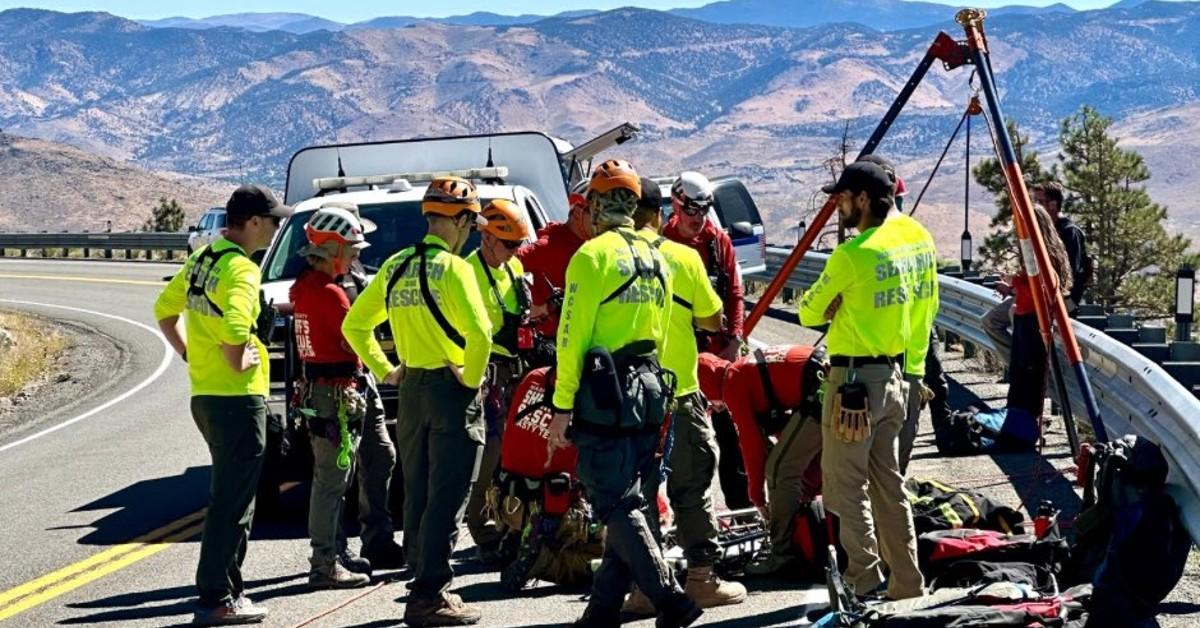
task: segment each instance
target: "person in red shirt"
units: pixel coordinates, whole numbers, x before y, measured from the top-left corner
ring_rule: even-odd
[[[1007,398],[1007,407],[1024,410],[1033,418],[1038,419],[1043,415],[1048,362],[1047,350],[1042,338],[1035,308],[1032,291],[1036,286],[1025,273],[1021,272],[1011,279],[1011,284],[1000,284],[996,289],[1003,294],[1010,291],[1013,297],[1012,346],[1009,368],[1010,383]],[[1064,245],[1054,228],[1054,222],[1045,208],[1035,204],[1034,210],[1050,259],[1055,267],[1045,274],[1065,296],[1069,294],[1072,278],[1070,261]]]
[[[546,338],[554,339],[556,335],[567,266],[572,256],[592,235],[591,214],[587,201],[582,194],[570,194],[570,210],[567,222],[550,224],[538,231],[536,241],[519,249],[517,255],[527,273],[532,276],[531,295],[531,318],[542,321],[536,330]]]
[[[715,198],[712,183],[699,172],[684,171],[671,187],[672,215],[663,229],[663,235],[669,239],[690,246],[700,254],[716,291],[724,305],[721,331],[714,333],[698,332],[699,350],[718,355],[727,360],[737,360],[742,350],[744,317],[743,289],[731,237],[707,218]],[[727,506],[734,509],[750,507],[751,503],[745,492],[746,474],[737,443],[737,434],[727,413],[717,411],[711,415],[720,455],[718,459],[718,478]]]
[[[307,423],[314,460],[308,524],[312,549],[309,585],[315,588],[345,588],[367,585],[372,561],[354,555],[347,546],[341,523],[345,493],[357,465],[360,477],[363,554],[376,560],[376,566],[396,568],[403,565],[403,551],[394,541],[387,501],[387,487],[396,459],[384,423],[382,403],[372,380],[363,370],[361,362],[343,338],[340,328],[351,302],[339,281],[350,269],[360,250],[368,245],[363,224],[353,210],[342,207],[324,207],[318,210],[304,227],[309,242],[299,252],[309,264],[289,290],[294,319],[294,339],[302,367],[294,399]]]
[[[699,377],[702,391],[714,408],[725,406],[736,425],[741,453],[746,465],[749,498],[767,520],[770,538],[768,555],[748,568],[749,573],[764,574],[778,571],[794,558],[791,548],[791,522],[800,503],[810,500],[820,492],[821,411],[820,388],[829,364],[823,348],[798,345],[762,348],[731,362],[708,352],[699,356]]]

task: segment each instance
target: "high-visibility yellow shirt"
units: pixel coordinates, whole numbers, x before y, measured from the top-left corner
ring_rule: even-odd
[[[938,306],[937,257],[933,240],[927,230],[911,217],[898,213],[890,216],[878,227],[869,229],[838,247],[831,255],[820,277],[805,293],[800,304],[800,322],[808,327],[826,323],[825,312],[836,296],[841,295],[842,304],[832,319],[827,337],[829,354],[859,357],[905,355],[905,373],[923,377],[930,332]]]
[[[565,282],[565,298],[558,330],[557,347],[557,378],[552,405],[560,411],[572,411],[579,386],[584,357],[588,350],[598,346],[614,351],[638,341],[652,340],[660,357],[667,345],[666,331],[671,307],[670,270],[662,255],[630,227],[622,227],[604,233],[587,241],[572,257],[567,268]],[[634,275],[634,257],[635,253],[646,267],[653,267],[656,261],[664,277],[665,285],[653,278],[639,278],[620,296],[603,303]],[[635,240],[632,248],[618,231]]]
[[[389,294],[385,294],[393,274],[405,260],[414,255],[414,246],[404,249],[389,258],[351,307],[341,328],[347,341],[375,376],[382,378],[395,369],[372,333],[377,326],[388,320],[395,342],[397,355],[407,367],[433,369],[445,367],[447,362],[461,368],[464,381],[470,387],[477,388],[482,384],[491,348],[491,324],[471,267],[464,259],[447,251],[448,245],[437,236],[427,235],[423,241],[432,247],[426,251],[429,290],[447,321],[464,339],[464,348],[456,345],[437,322],[422,296],[419,281],[419,260],[414,258]]]
[[[260,312],[259,298],[261,271],[240,246],[224,238],[220,238],[213,243],[194,252],[186,261],[183,267],[169,282],[156,300],[154,312],[157,321],[184,314],[187,349],[187,362],[193,395],[233,396],[269,394],[269,359],[266,348],[252,331]],[[244,372],[236,372],[224,356],[221,344],[239,345],[248,343],[259,352],[260,364]],[[203,265],[198,270],[198,281],[207,297],[189,294],[190,279],[193,271],[203,259]],[[206,252],[210,250],[214,253],[231,250],[213,263]]]
[[[658,247],[670,268],[670,281],[673,301],[667,332],[667,348],[661,356],[662,365],[675,373],[677,381],[675,397],[682,397],[699,391],[698,368],[698,349],[695,335],[694,318],[707,318],[722,310],[722,301],[713,288],[702,259],[696,249],[670,240],[663,240]],[[658,241],[659,235],[651,230],[644,230],[639,233],[653,242]]]
[[[519,307],[513,281],[513,277],[520,281],[524,273],[524,268],[520,260],[514,256],[499,268],[484,268],[486,262],[477,249],[466,258],[473,270],[491,323],[493,333],[498,332],[503,324],[503,312],[516,313]],[[492,353],[508,357],[514,357],[507,349],[493,342]],[[495,284],[489,282],[488,272]]]

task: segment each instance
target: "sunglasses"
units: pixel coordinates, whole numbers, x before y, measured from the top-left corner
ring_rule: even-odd
[[[689,204],[681,205],[680,211],[689,216],[696,217],[706,215],[710,209],[710,205]]]
[[[510,251],[516,251],[524,242],[520,241],[500,240],[501,244]]]

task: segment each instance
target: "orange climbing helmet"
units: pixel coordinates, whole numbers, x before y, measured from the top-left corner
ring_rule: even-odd
[[[489,202],[482,210],[481,216],[488,222],[480,229],[502,240],[511,241],[520,241],[525,239],[530,235],[530,230],[521,216],[521,212],[516,204],[506,199],[496,199]]]
[[[422,214],[434,214],[453,218],[464,211],[470,211],[478,214],[481,210],[478,194],[474,185],[469,181],[459,177],[448,176],[435,178],[429,185],[422,200]]]
[[[598,193],[603,194],[619,189],[627,190],[633,193],[634,197],[641,197],[641,182],[640,177],[631,164],[625,160],[611,159],[605,161],[595,168],[588,185],[588,194]]]

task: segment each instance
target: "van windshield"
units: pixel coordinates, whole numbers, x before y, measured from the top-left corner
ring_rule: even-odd
[[[752,225],[761,225],[761,217],[753,200],[741,182],[736,180],[718,183],[715,192],[717,210],[723,224],[727,229],[736,222],[744,221]]]
[[[370,246],[361,251],[360,260],[369,273],[375,273],[382,264],[395,253],[418,242],[426,233],[426,222],[421,212],[419,200],[402,202],[358,205],[362,217],[375,223],[377,229],[366,236]],[[297,254],[306,241],[304,226],[313,212],[304,212],[289,219],[281,231],[269,257],[266,261],[263,282],[294,279],[306,266],[306,261]],[[479,246],[479,233],[474,231],[461,252],[464,257]]]

